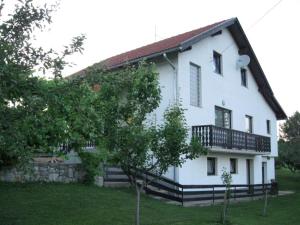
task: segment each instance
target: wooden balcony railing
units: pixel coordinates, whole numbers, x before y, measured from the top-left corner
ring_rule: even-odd
[[[212,125],[204,125],[202,126],[192,126],[192,132],[193,136],[199,138],[203,146],[207,147],[211,147],[215,146],[227,149],[253,150],[259,152],[271,152],[270,137],[265,136],[253,134],[245,132],[219,127]]]

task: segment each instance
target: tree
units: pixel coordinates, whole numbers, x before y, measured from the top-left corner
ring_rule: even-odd
[[[298,169],[300,169],[300,114],[297,110],[293,115],[286,120],[286,122],[281,125],[281,138],[278,142],[279,154],[279,156],[277,160],[277,164],[281,165],[286,167],[293,172],[294,172]]]
[[[279,155],[277,159],[277,164],[278,164],[287,168],[293,173],[300,169],[300,142],[298,141],[286,141],[282,139],[281,138],[278,142]]]
[[[283,123],[280,128],[281,128],[281,138],[287,141],[299,141],[300,139],[300,114],[297,110],[296,112]]]
[[[232,177],[230,173],[228,172],[223,168],[223,171],[221,177],[222,182],[225,186],[224,199],[223,208],[221,216],[221,220],[222,224],[226,224],[229,220],[228,217],[228,211],[230,195],[230,188],[232,181]]]
[[[97,105],[97,92],[94,91],[88,83],[80,79],[61,80],[55,80],[51,82],[47,82],[48,86],[47,89],[49,94],[44,99],[47,105],[47,110],[44,110],[41,119],[45,125],[47,133],[42,136],[45,137],[49,137],[47,143],[52,145],[52,153],[56,149],[59,144],[63,143],[67,144],[67,148],[65,152],[54,152],[57,153],[64,154],[72,150],[78,153],[86,173],[84,182],[88,183],[92,183],[96,175],[100,173],[100,163],[106,159],[106,153],[105,149],[100,149],[102,141],[102,130],[100,129],[101,125],[101,115],[96,110],[95,105]],[[88,142],[86,141],[92,142],[97,148],[92,152],[85,151],[84,148]]]
[[[95,68],[91,68],[87,76],[92,85],[98,85],[98,103],[97,110],[102,116],[103,139],[106,147],[111,157],[111,161],[119,164],[128,177],[136,192],[136,213],[135,224],[140,224],[140,194],[147,181],[141,178],[142,174],[148,172],[155,173],[158,177],[165,173],[170,166],[181,166],[188,159],[194,159],[205,151],[196,138],[187,142],[188,132],[185,122],[183,109],[177,104],[169,107],[164,114],[164,121],[158,124],[148,119],[158,106],[161,98],[158,80],[158,75],[153,64],[147,64],[143,62],[136,66],[129,66],[124,69],[110,72]]]
[[[65,58],[74,53],[83,51],[82,45],[85,38],[83,35],[74,38],[69,46],[66,46],[61,53],[57,53],[53,49],[45,50],[41,47],[35,47],[32,43],[34,36],[34,31],[43,30],[47,25],[51,23],[51,12],[55,10],[56,6],[36,6],[32,0],[20,1],[16,4],[12,14],[4,15],[6,5],[1,0],[0,9],[2,14],[0,18],[0,132],[0,167],[3,166],[27,163],[31,159],[34,152],[39,151],[55,151],[59,143],[66,140],[71,140],[74,146],[80,146],[89,137],[90,130],[81,131],[76,134],[75,130],[83,127],[87,129],[88,122],[84,120],[84,115],[94,113],[89,108],[92,98],[91,88],[81,83],[75,85],[74,81],[63,81],[61,77],[62,70],[69,65]],[[53,81],[45,80],[33,74],[38,71],[50,71],[54,77]],[[81,96],[80,100],[76,99]]]

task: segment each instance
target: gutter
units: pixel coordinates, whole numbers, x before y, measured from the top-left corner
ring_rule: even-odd
[[[163,53],[163,56],[164,58],[172,68],[174,72],[175,82],[175,93],[174,98],[175,104],[178,104],[179,102],[178,85],[178,72],[177,68],[171,61],[168,57],[166,53]]]
[[[124,66],[125,64],[129,64],[136,63],[142,60],[149,60],[167,53],[171,53],[180,51],[183,48],[181,47],[176,46],[176,47],[168,49],[155,53],[141,57],[136,58],[129,61],[120,63],[113,66],[107,68],[110,70],[118,69],[120,67]]]

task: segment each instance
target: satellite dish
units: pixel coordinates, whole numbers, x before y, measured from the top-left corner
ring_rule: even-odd
[[[237,68],[242,68],[246,66],[250,63],[250,57],[247,55],[240,55],[238,58],[236,64],[237,62]]]

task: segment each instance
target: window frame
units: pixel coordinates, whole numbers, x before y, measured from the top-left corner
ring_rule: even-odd
[[[207,176],[216,176],[217,174],[217,158],[215,157],[207,157]],[[208,169],[209,161],[211,161],[212,159],[213,165],[213,171],[211,174]]]
[[[238,174],[238,159],[236,158],[230,158],[230,174]],[[232,162],[234,162],[234,171],[232,171]]]
[[[222,64],[223,66],[222,54],[221,54],[214,50],[213,53],[213,60],[214,68],[214,72],[220,75],[223,75],[223,68]]]
[[[246,126],[247,125],[246,120],[245,121],[245,129],[247,133],[253,134],[253,129],[254,131],[253,126],[253,117],[249,115],[245,115],[245,119],[246,119],[249,119],[249,126],[250,124],[249,131]]]
[[[241,85],[244,87],[248,88],[248,78],[247,69],[243,68],[240,69],[241,79]]]
[[[196,107],[201,108],[202,106],[202,82],[201,71],[201,67],[198,65],[192,62],[189,63],[190,67],[190,105]],[[192,98],[191,79],[191,67],[193,67],[197,68],[197,105],[193,104],[191,98]]]

